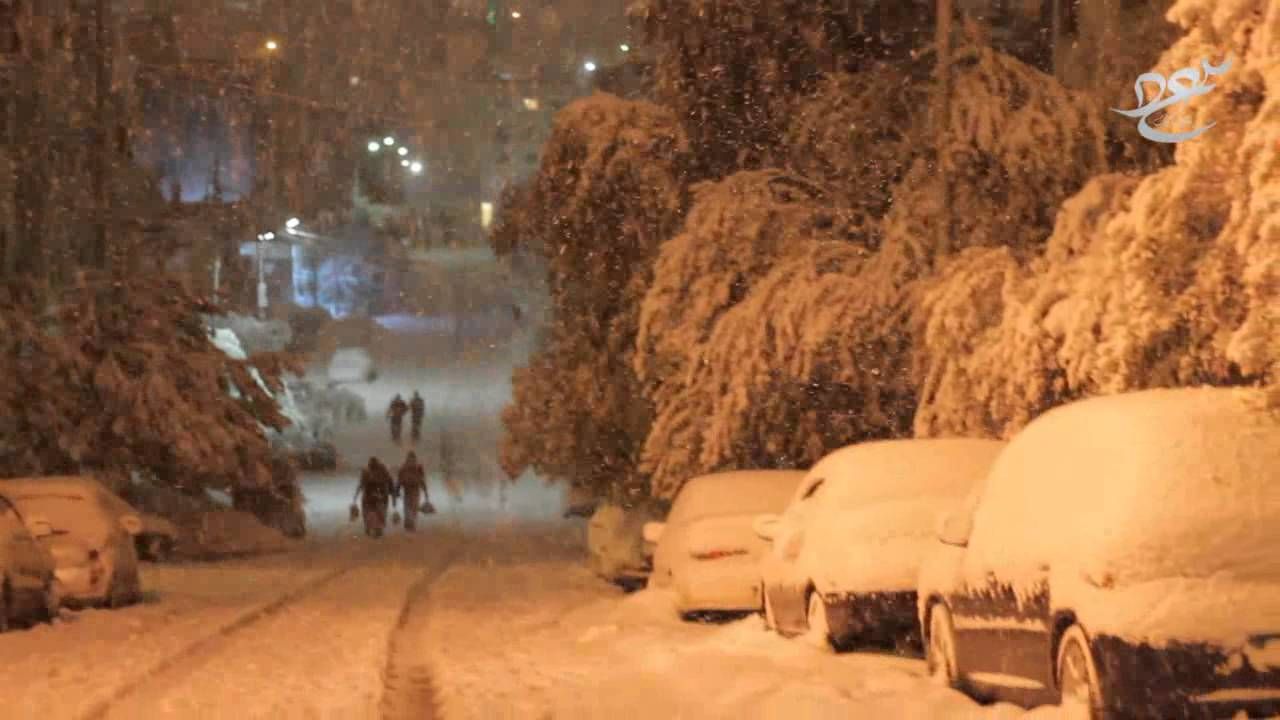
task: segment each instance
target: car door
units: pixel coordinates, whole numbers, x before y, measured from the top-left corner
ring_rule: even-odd
[[[1018,534],[1007,532],[1007,526],[1018,523],[979,509],[974,514],[973,529],[960,564],[959,581],[949,602],[952,611],[956,642],[957,665],[968,679],[986,693],[999,699],[1020,702],[1039,697],[1052,689],[1052,666],[1047,649],[1051,640],[1048,591],[1048,566],[1037,562],[1034,549],[1011,540]]]
[[[43,591],[48,565],[43,552],[26,526],[21,515],[8,499],[0,495],[0,534],[8,550],[6,554],[9,565],[6,569],[11,585],[15,591]]]

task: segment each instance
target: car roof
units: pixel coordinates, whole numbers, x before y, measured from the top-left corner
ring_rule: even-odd
[[[0,489],[11,498],[58,494],[59,495],[79,497],[87,499],[104,493],[106,489],[99,481],[87,476],[49,476],[47,477],[36,477],[0,479]]]
[[[814,484],[821,480],[832,490],[831,494],[849,502],[866,503],[918,495],[964,496],[982,479],[1006,444],[998,440],[959,438],[905,439],[863,442],[833,451],[817,462],[797,489],[796,498],[802,498]]]

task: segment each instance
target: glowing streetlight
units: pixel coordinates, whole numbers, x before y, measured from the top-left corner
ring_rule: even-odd
[[[389,147],[395,145],[395,140],[392,136],[388,136],[383,139],[383,144]]]
[[[410,167],[411,163],[407,159],[405,160],[401,160],[401,166],[406,168]]]
[[[274,240],[276,236],[275,236],[274,232],[268,232],[262,235],[262,240],[269,241]]]
[[[368,150],[370,153],[374,153],[378,152],[381,147],[378,142],[374,141],[370,141],[368,144]]]
[[[593,72],[597,69],[597,65],[592,61],[586,61],[584,64],[584,69],[588,72]]]
[[[275,51],[279,49],[279,44],[274,40],[268,40],[265,44],[265,48],[269,51]]]
[[[402,146],[397,150],[398,154],[402,157],[407,156],[408,152],[409,152],[407,148]]]
[[[421,162],[413,162],[410,166],[411,172],[415,174],[420,174],[423,170],[423,166]]]
[[[294,217],[289,219],[286,223],[286,228],[291,230],[297,228],[301,223],[298,218]]]
[[[630,51],[630,49],[631,49],[629,45],[624,43],[619,46],[620,50],[625,53]]]
[[[520,19],[521,17],[521,13],[517,10],[511,12],[511,17],[514,19]]]

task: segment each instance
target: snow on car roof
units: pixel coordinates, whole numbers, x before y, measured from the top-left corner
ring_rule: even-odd
[[[1076,563],[1089,576],[1121,583],[1171,577],[1207,577],[1224,572],[1243,578],[1280,578],[1274,555],[1280,544],[1280,420],[1257,404],[1258,393],[1241,389],[1197,388],[1147,391],[1090,399],[1059,408],[1036,419],[1014,438],[993,468],[976,515],[971,547],[979,547],[995,566],[1026,567],[1042,560],[1060,565]]]
[[[995,440],[949,438],[945,439],[917,439],[865,442],[839,449],[827,455],[814,465],[797,491],[796,498],[800,498],[819,480],[824,480],[825,490],[842,505],[861,505],[908,496],[964,497],[983,476],[1006,444]]]
[[[668,519],[670,523],[686,522],[698,518],[734,515],[750,515],[782,512],[803,476],[803,471],[789,470],[750,470],[724,472],[700,476],[687,481],[678,494]]]

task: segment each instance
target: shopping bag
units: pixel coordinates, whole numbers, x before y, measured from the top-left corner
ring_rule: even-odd
[[[436,513],[435,507],[428,500],[424,500],[422,504],[419,509],[420,512],[427,515]]]
[[[349,520],[353,522],[359,519],[360,515],[360,510],[358,506],[354,503],[349,506]]]

